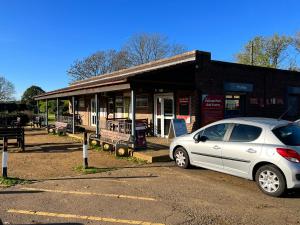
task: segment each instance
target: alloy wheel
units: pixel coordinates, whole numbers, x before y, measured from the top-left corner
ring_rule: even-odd
[[[176,160],[176,164],[181,167],[184,167],[186,163],[186,158],[184,152],[180,150],[181,151],[176,151],[175,156]]]
[[[280,181],[277,175],[273,172],[269,170],[263,170],[259,175],[259,184],[263,190],[269,193],[273,193],[277,191],[279,189],[280,185]]]

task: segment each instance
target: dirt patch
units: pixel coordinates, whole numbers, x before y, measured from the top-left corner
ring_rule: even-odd
[[[49,134],[43,129],[26,129],[25,141],[26,147],[25,152],[20,152],[18,148],[14,145],[15,140],[11,140],[9,144],[8,169],[8,175],[11,177],[17,177],[25,179],[44,179],[57,177],[72,176],[81,174],[73,168],[82,164],[82,144],[71,138],[64,136],[57,136]],[[98,152],[93,150],[89,150],[89,165],[98,168],[118,168],[137,165],[133,162],[116,159],[115,156],[105,152]]]

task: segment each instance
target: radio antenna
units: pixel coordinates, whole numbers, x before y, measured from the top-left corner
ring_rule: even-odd
[[[284,116],[289,112],[292,107],[293,106],[289,106],[287,110],[282,114],[280,116],[278,119],[279,120],[281,120],[283,116]]]

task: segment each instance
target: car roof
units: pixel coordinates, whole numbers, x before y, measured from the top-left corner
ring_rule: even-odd
[[[236,118],[224,119],[217,122],[221,122],[238,123],[247,124],[251,125],[262,126],[272,129],[276,127],[285,125],[293,122],[285,120],[271,118],[257,117],[238,117]]]

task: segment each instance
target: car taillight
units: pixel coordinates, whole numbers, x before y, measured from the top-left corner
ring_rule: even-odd
[[[295,150],[283,148],[276,148],[277,152],[283,157],[292,162],[300,163],[300,154],[298,154]]]

